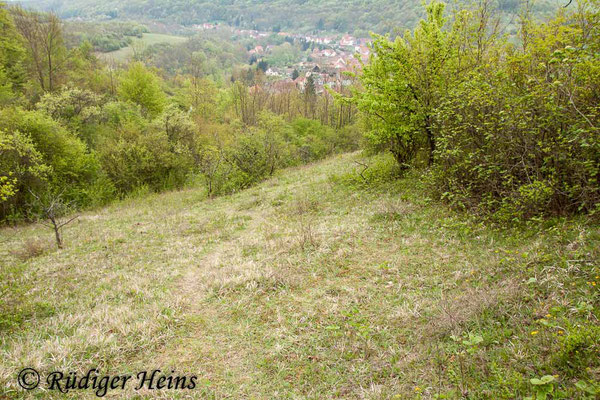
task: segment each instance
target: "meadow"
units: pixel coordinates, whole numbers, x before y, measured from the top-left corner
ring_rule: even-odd
[[[157,44],[169,44],[174,45],[184,43],[187,39],[186,37],[155,33],[144,33],[141,39],[134,38],[131,45],[112,52],[102,53],[97,53],[97,56],[101,59],[107,61],[113,60],[120,63],[126,62],[132,59],[134,55],[134,47],[138,46],[142,48],[148,47]]]
[[[398,180],[392,157],[364,158],[359,152],[336,156],[310,165],[281,170],[263,183],[232,195],[209,199],[204,188],[132,196],[100,209],[80,213],[78,220],[64,229],[65,249],[56,251],[50,229],[34,224],[0,230],[1,295],[0,318],[0,398],[95,398],[93,391],[74,391],[65,395],[41,390],[26,392],[16,387],[16,372],[27,366],[45,373],[56,370],[83,373],[92,367],[121,375],[155,368],[199,375],[199,387],[190,391],[109,391],[105,398],[291,399],[520,398],[552,388],[557,398],[585,398],[600,373],[598,340],[600,333],[593,305],[599,294],[600,229],[585,218],[549,219],[508,228],[482,222],[431,199],[419,179],[412,174]],[[550,383],[532,384],[545,375]]]

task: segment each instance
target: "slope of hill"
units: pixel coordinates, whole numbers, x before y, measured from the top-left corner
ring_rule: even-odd
[[[290,30],[311,31],[315,29],[342,32],[354,32],[364,37],[371,31],[383,33],[392,31],[396,28],[412,28],[422,16],[422,2],[418,0],[376,0],[358,1],[322,0],[234,0],[230,1],[176,0],[159,1],[153,0],[132,0],[125,2],[113,0],[94,1],[90,0],[29,0],[25,3],[47,10],[55,10],[63,17],[121,18],[154,20],[189,25],[207,22],[223,22],[234,25],[265,30]],[[497,11],[505,16],[505,20],[510,20],[519,7],[520,0],[499,0]],[[544,0],[535,3],[535,10],[539,15],[556,10],[561,3],[556,0]]]
[[[123,375],[156,368],[199,377],[197,389],[184,392],[164,391],[164,398],[333,398],[358,399],[421,398],[458,398],[468,392],[478,398],[521,398],[537,390],[529,380],[547,374],[559,398],[578,398],[577,380],[597,381],[600,371],[597,355],[600,335],[593,309],[599,293],[600,229],[578,221],[546,221],[544,226],[498,231],[429,201],[416,179],[376,181],[370,171],[385,168],[386,162],[369,160],[370,169],[356,168],[354,153],[286,171],[255,187],[228,197],[205,200],[204,191],[193,189],[126,200],[99,211],[85,213],[65,231],[66,248],[60,252],[47,248],[51,233],[38,225],[0,230],[0,352],[0,398],[21,398],[29,395],[17,387],[15,376],[23,367],[33,367],[44,373],[55,370],[84,372],[93,367]],[[132,384],[125,390],[109,390],[109,398],[158,395],[156,391],[135,391]],[[90,390],[70,392],[71,398],[96,398]],[[62,398],[60,393],[36,391],[42,398]]]

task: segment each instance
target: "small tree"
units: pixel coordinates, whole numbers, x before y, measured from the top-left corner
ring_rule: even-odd
[[[359,79],[364,91],[354,93],[354,102],[367,117],[369,126],[368,138],[372,144],[389,149],[402,167],[406,168],[419,152],[425,153],[429,164],[433,164],[439,132],[435,130],[435,115],[450,89],[469,79],[469,74],[481,65],[492,48],[497,35],[498,23],[491,16],[489,0],[482,0],[475,11],[462,11],[454,15],[450,23],[444,16],[445,4],[434,0],[426,6],[426,16],[413,31],[407,31],[392,42],[388,37],[375,35],[372,51],[375,55],[364,69]]]
[[[304,90],[304,116],[308,118],[309,116],[309,109],[311,116],[314,116],[314,111],[316,99],[316,87],[314,79],[311,73],[306,79],[306,82]]]
[[[160,86],[160,81],[158,77],[150,71],[141,62],[136,62],[131,64],[128,70],[122,78],[118,91],[120,98],[126,101],[131,101],[141,106],[150,116],[154,117],[158,115],[163,111],[166,101],[166,97]]]
[[[269,66],[267,62],[263,60],[260,60],[257,65],[257,69],[263,71],[261,72],[265,72],[268,70]]]
[[[208,195],[210,198],[213,194],[214,190],[214,185],[221,162],[221,155],[218,148],[209,145],[204,147],[198,151],[196,163],[197,167],[204,177],[205,176]]]
[[[58,249],[63,249],[63,243],[61,231],[66,226],[78,218],[80,216],[76,216],[69,218],[67,216],[72,209],[71,204],[63,200],[62,193],[48,192],[41,196],[41,197],[30,190],[30,192],[34,199],[34,204],[32,204],[32,209],[36,211],[36,216],[39,222],[43,225],[53,229]]]

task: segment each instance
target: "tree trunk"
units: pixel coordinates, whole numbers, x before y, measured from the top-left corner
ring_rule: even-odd
[[[53,218],[52,217],[51,221],[53,225],[55,234],[55,238],[57,243],[58,248],[61,249],[63,248],[62,241],[60,234],[60,229],[58,225],[56,220]]]
[[[435,139],[433,133],[431,125],[431,117],[426,115],[425,120],[425,129],[429,146],[429,151],[428,164],[429,166],[433,165],[434,161],[434,154],[436,147]]]

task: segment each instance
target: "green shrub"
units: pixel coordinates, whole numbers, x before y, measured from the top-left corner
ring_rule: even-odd
[[[130,102],[114,101],[115,102],[110,102],[104,105],[103,110],[103,121],[110,129],[114,130],[122,128],[126,126],[134,126],[140,129],[148,124],[142,115],[141,106],[135,104]]]
[[[453,90],[439,110],[437,116],[437,128],[440,133],[433,175],[434,187],[440,195],[454,204],[469,208],[476,207],[483,211],[496,213],[496,217],[502,220],[531,217],[536,215],[583,211],[592,211],[600,200],[600,189],[597,179],[600,163],[600,142],[579,116],[565,105],[556,106],[547,103],[558,95],[536,83],[524,89],[514,85],[511,78],[505,74],[490,76],[476,74],[472,79]]]
[[[332,177],[333,181],[341,184],[353,189],[373,187],[377,187],[392,182],[396,181],[402,176],[403,171],[397,163],[394,157],[390,153],[379,154],[359,162],[352,172],[338,176]]]
[[[331,146],[334,152],[349,152],[359,150],[362,137],[362,131],[360,127],[356,125],[349,125],[335,131],[335,134],[331,138]]]
[[[122,100],[131,102],[140,105],[145,113],[153,117],[159,115],[164,109],[166,102],[166,97],[161,88],[159,78],[145,67],[142,63],[136,62],[131,64],[121,80],[118,90],[119,95]]]
[[[100,166],[96,156],[88,151],[87,147],[82,141],[44,113],[37,111],[28,111],[13,108],[0,110],[0,130],[11,133],[12,138],[23,146],[27,147],[27,153],[38,161],[31,161],[38,165],[46,165],[45,181],[51,190],[62,192],[65,200],[69,202],[73,201],[80,206],[84,206],[94,201],[86,193],[87,188],[95,181],[99,174]],[[28,185],[21,187],[18,203],[13,206],[17,209],[25,209],[27,198],[25,193],[29,190],[35,190],[37,185]],[[34,152],[39,155],[33,156]]]
[[[214,185],[214,195],[225,195],[234,193],[246,188],[254,181],[248,174],[241,170],[230,164],[222,164],[218,169]]]
[[[99,154],[103,169],[114,185],[120,193],[127,193],[140,186],[146,185],[156,191],[176,188],[182,186],[193,167],[193,160],[189,151],[175,147],[169,140],[168,134],[164,131],[156,129],[139,130],[134,127],[129,127],[118,132],[113,132],[111,137],[106,138],[99,149]]]
[[[45,94],[37,105],[37,108],[43,111],[55,120],[60,122],[71,131],[78,134],[86,143],[89,147],[94,144],[95,132],[102,117],[101,107],[104,102],[102,97],[90,91],[77,88],[65,88],[61,91],[56,93],[49,93]]]
[[[322,125],[319,121],[303,118],[298,118],[291,123],[292,133],[289,141],[297,148],[297,152],[301,161],[305,163],[321,159],[333,152],[334,146],[333,138],[335,137],[335,133],[332,128]]]
[[[444,18],[444,5],[434,1],[426,7],[427,16],[413,31],[400,35],[393,41],[386,37],[377,37],[373,44],[376,55],[359,76],[364,90],[355,92],[353,102],[363,113],[370,148],[390,151],[403,169],[420,163],[420,156],[427,156],[431,171],[432,190],[454,205],[493,214],[503,221],[543,215],[593,213],[600,209],[600,114],[598,106],[600,82],[599,34],[592,27],[600,23],[600,13],[597,0],[570,12],[559,12],[554,19],[542,24],[522,20],[521,45],[516,46],[496,33],[482,10],[458,10],[449,18]]]
[[[245,181],[241,187],[246,187],[265,178],[273,174],[279,163],[283,146],[281,139],[271,133],[258,130],[254,130],[238,135],[235,139],[234,143],[224,151],[226,161],[242,173],[237,176],[239,177],[243,176]]]
[[[29,190],[38,190],[46,185],[49,174],[51,170],[43,161],[42,156],[36,149],[30,138],[17,131],[9,134],[0,129],[0,220],[5,220],[9,217],[25,213],[25,207],[30,196]]]
[[[568,373],[568,377],[583,377],[589,370],[600,366],[598,355],[600,351],[600,326],[586,325],[584,326],[573,326],[568,335],[560,338],[560,350],[555,354],[553,358],[555,366]]]

